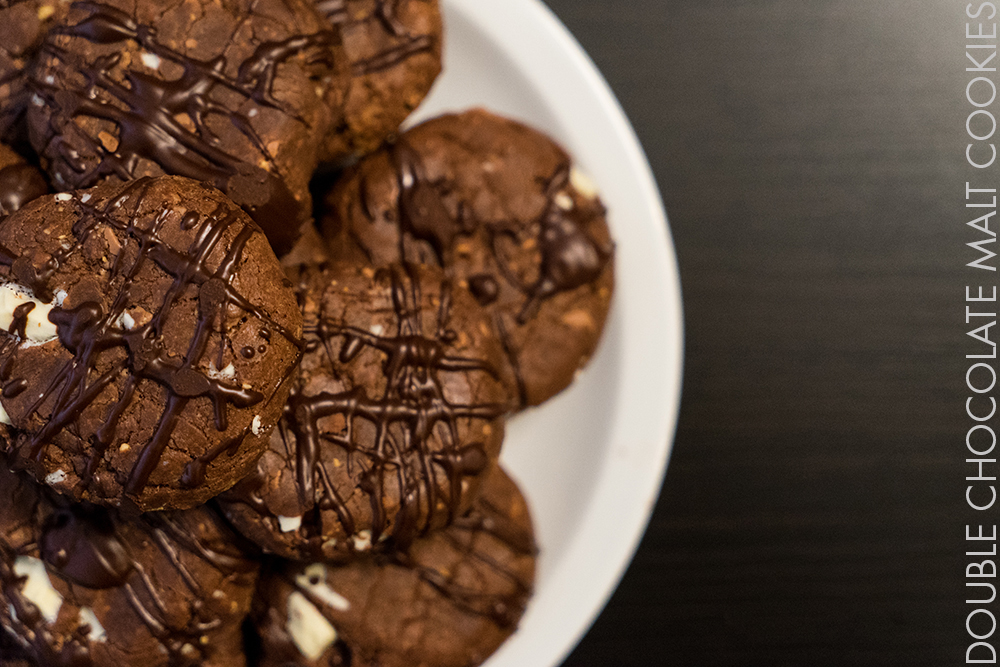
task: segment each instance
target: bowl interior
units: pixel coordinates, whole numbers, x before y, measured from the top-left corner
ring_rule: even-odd
[[[551,401],[517,416],[509,425],[502,461],[529,499],[541,550],[535,596],[516,635],[487,663],[488,667],[550,667],[559,663],[597,616],[630,561],[655,503],[666,466],[680,396],[682,321],[676,263],[663,209],[649,166],[621,109],[589,59],[553,15],[538,0],[443,0],[446,26],[444,74],[409,124],[449,111],[481,106],[541,129],[563,144],[600,188],[616,243],[616,292],[600,349],[574,385]]]

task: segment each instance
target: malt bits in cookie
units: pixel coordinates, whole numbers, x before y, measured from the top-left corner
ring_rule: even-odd
[[[441,70],[442,46],[442,22],[438,0],[316,0],[316,6],[340,32],[350,69],[351,79],[345,102],[342,122],[327,135],[324,148],[325,159],[334,160],[365,154],[374,150],[391,134],[396,132],[400,125],[426,96]]]
[[[0,627],[19,655],[45,667],[196,667],[243,666],[241,622],[249,610],[259,566],[234,547],[236,538],[220,519],[206,508],[171,513],[150,513],[126,522],[117,512],[86,503],[78,504],[42,488],[24,475],[8,472],[6,461],[0,461]]]
[[[536,551],[528,509],[515,484],[498,468],[487,477],[482,494],[471,511],[449,527],[418,540],[404,553],[382,554],[340,567],[318,563],[297,565],[263,575],[254,604],[254,618],[261,637],[261,667],[301,666],[306,667],[470,667],[484,662],[516,628],[532,591]]]
[[[304,315],[305,353],[286,408],[255,473],[219,499],[223,511],[238,530],[270,552],[292,559],[346,560],[361,552],[408,544],[417,536],[446,524],[465,511],[477,491],[481,475],[499,455],[503,434],[503,418],[511,403],[510,386],[501,379],[502,351],[483,312],[466,291],[454,287],[433,267],[392,267],[380,270],[347,264],[303,269],[297,278]]]
[[[17,434],[8,446],[14,464],[67,495],[105,505],[135,504],[142,510],[191,508],[227,489],[253,469],[282,410],[299,350],[302,320],[291,287],[261,231],[244,212],[211,186],[175,176],[120,183],[110,182],[89,190],[43,196],[0,222],[0,417]]]
[[[394,144],[360,162],[339,181],[326,198],[324,228],[335,256],[361,256],[379,266],[399,259],[443,265],[491,314],[517,378],[522,405],[537,405],[568,386],[596,348],[608,311],[613,285],[613,249],[603,207],[590,181],[572,165],[569,156],[553,141],[530,127],[478,110],[431,120],[404,133]]]
[[[338,36],[309,0],[142,0],[101,0],[74,3],[67,17],[51,29],[32,73],[33,98],[28,111],[31,140],[59,189],[76,189],[95,185],[104,177],[128,178],[174,174],[212,183],[255,217],[279,254],[289,249],[312,209],[307,186],[318,160],[318,144],[340,112],[330,104],[346,86],[346,67]]]
[[[48,184],[40,171],[26,162],[22,156],[8,146],[0,144],[0,218],[4,217],[19,209],[29,202],[49,192]]]
[[[48,28],[68,12],[71,0],[8,0],[0,5],[0,140],[10,143],[25,141],[24,115],[30,98],[27,70],[33,58],[40,48]]]

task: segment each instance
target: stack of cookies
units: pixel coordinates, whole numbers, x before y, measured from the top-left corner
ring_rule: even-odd
[[[531,594],[537,550],[526,500],[498,463],[507,418],[566,389],[593,352],[604,324],[613,286],[613,247],[595,187],[555,142],[529,127],[478,109],[442,116],[402,132],[399,127],[425,96],[441,69],[442,23],[437,0],[13,0],[0,10],[0,205],[0,664],[21,667],[140,667],[235,666],[470,667],[481,663],[514,631]]]

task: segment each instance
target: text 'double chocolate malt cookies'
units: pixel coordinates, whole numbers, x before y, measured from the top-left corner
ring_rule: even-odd
[[[260,635],[261,667],[470,667],[482,663],[516,628],[532,591],[536,550],[527,505],[514,483],[498,468],[488,476],[482,493],[471,511],[450,526],[413,543],[406,552],[379,555],[340,567],[321,564],[305,564],[263,574],[252,612]]]
[[[171,513],[151,513],[127,522],[115,512],[50,493],[25,476],[9,472],[5,462],[0,462],[0,629],[18,650],[10,652],[45,667],[150,667],[243,666],[241,624],[250,607],[259,565],[243,555],[234,544],[236,538],[221,519],[205,508]]]
[[[330,160],[365,154],[377,148],[424,99],[441,70],[442,46],[442,21],[438,0],[315,0],[317,7],[340,32],[350,69],[351,79],[345,102],[342,122],[327,135],[324,151],[325,158]]]
[[[324,227],[336,257],[360,256],[378,266],[403,258],[413,261],[441,264],[492,313],[518,381],[521,404],[535,406],[566,387],[596,348],[609,308],[613,284],[613,249],[603,207],[590,180],[573,167],[566,152],[538,131],[480,110],[432,119],[404,133],[394,144],[360,162],[337,183],[325,199]]]
[[[434,267],[394,267],[377,271],[345,264],[303,269],[298,279],[305,320],[304,335],[306,350],[284,414],[255,473],[219,499],[224,512],[237,529],[269,551],[288,558],[344,560],[390,542],[397,547],[434,528],[443,526],[467,509],[479,486],[479,477],[499,455],[503,434],[503,417],[511,403],[511,391],[496,369],[503,365],[502,351],[489,326],[489,320],[467,292],[453,288]]]
[[[51,29],[32,72],[33,96],[27,113],[31,140],[59,190],[89,187],[105,177],[127,178],[174,174],[212,183],[250,213],[263,229],[279,254],[290,249],[300,226],[311,214],[308,184],[318,160],[318,142],[340,113],[331,103],[346,86],[346,69],[338,36],[309,0],[101,0],[74,3],[66,18]]]
[[[22,156],[8,146],[0,144],[0,218],[8,215],[21,208],[29,202],[49,192],[48,184],[40,171],[26,162]]]
[[[120,183],[110,182],[89,190],[45,196],[0,221],[0,405],[14,435],[7,445],[17,466],[30,470],[37,478],[72,497],[117,506],[128,498],[142,510],[192,508],[223,491],[252,470],[283,407],[300,346],[301,318],[291,287],[261,231],[243,211],[212,187],[177,176]]]
[[[30,95],[28,83],[27,69],[42,43],[49,27],[68,13],[71,0],[8,0],[0,4],[0,138],[6,142],[24,139],[22,123]]]

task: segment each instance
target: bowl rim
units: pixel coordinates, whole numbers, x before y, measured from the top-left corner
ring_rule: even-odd
[[[539,0],[441,0],[444,12],[459,15],[505,56],[525,79],[550,116],[544,119],[522,116],[517,119],[537,127],[556,122],[557,138],[594,178],[608,207],[617,247],[616,289],[611,316],[621,327],[609,343],[607,332],[596,355],[617,354],[618,374],[608,441],[588,499],[579,509],[580,520],[554,560],[550,560],[517,632],[485,663],[486,667],[554,667],[560,664],[589,629],[621,581],[647,527],[663,485],[680,407],[684,338],[680,278],[667,217],[652,170],[635,133],[615,95],[587,54],[558,18]],[[425,106],[415,116],[427,118],[431,110]],[[446,24],[445,51],[449,49]]]

